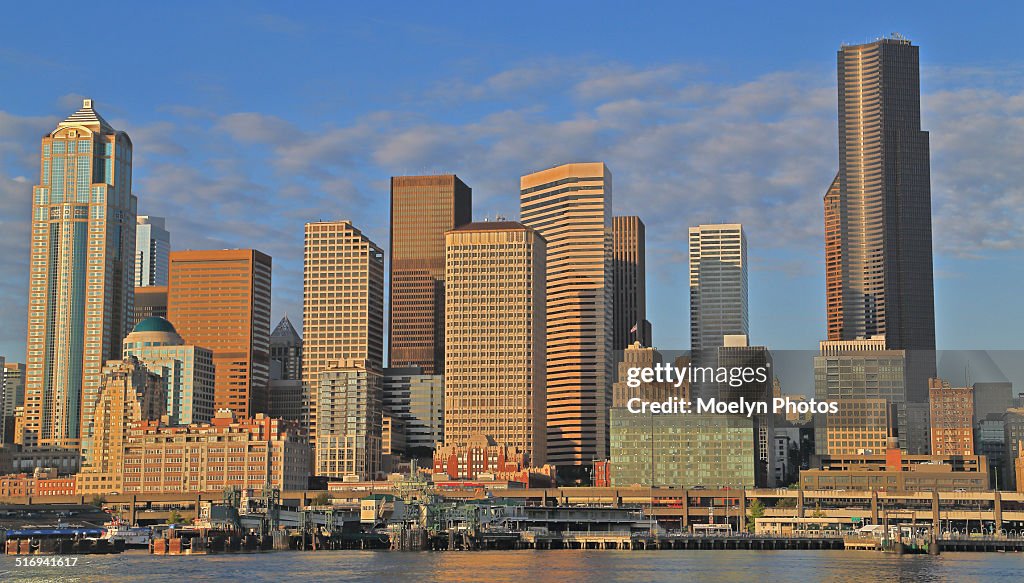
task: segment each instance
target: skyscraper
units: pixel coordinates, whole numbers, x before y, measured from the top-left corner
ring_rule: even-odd
[[[113,129],[94,109],[92,99],[84,99],[82,107],[42,138],[40,182],[33,190],[31,263],[27,345],[27,369],[25,407],[25,436],[28,444],[72,449],[80,446],[82,431],[100,389],[103,362],[120,358],[120,345],[131,324],[137,198],[131,193],[132,143],[126,132]]]
[[[166,229],[164,218],[152,216],[138,216],[136,228],[135,265],[135,287],[160,286],[166,286],[168,279],[170,244],[170,234]]]
[[[383,361],[384,311],[384,260],[382,250],[349,221],[310,222],[305,225],[303,339],[302,379],[307,393],[306,408],[310,439],[320,439],[317,429],[319,400],[317,389],[322,372],[342,361],[351,361],[379,376]]]
[[[749,335],[747,244],[745,234],[740,224],[697,225],[689,229],[689,276],[690,298],[691,346],[695,364],[703,366],[714,366],[718,348],[724,346],[724,337],[728,335]]]
[[[270,256],[250,249],[235,250],[177,251],[170,253],[168,318],[187,343],[212,350],[216,375],[215,410],[225,408],[233,410],[238,417],[247,418],[267,410],[267,395],[269,376],[269,337],[270,333],[272,261]]]
[[[471,221],[472,190],[455,175],[433,175],[429,176],[400,176],[391,178],[391,219],[389,333],[389,362],[392,367],[419,366],[425,375],[443,374],[444,348],[444,274],[445,232]]]
[[[927,402],[927,379],[935,374],[934,350],[935,346],[929,145],[928,133],[921,130],[919,48],[897,34],[868,44],[842,46],[838,53],[839,171],[825,197],[828,340],[849,340],[884,335],[888,349],[908,351],[908,386],[914,401]]]
[[[521,223],[537,231],[547,242],[547,289],[546,294],[548,463],[562,467],[563,478],[579,477],[594,459],[606,459],[608,451],[608,409],[612,400],[612,384],[614,379],[613,334],[612,219],[612,175],[604,163],[566,164],[521,177]]]
[[[286,315],[279,322],[270,335],[271,378],[275,380],[301,380],[303,345],[302,338],[299,334]]]
[[[634,341],[639,341],[644,346],[651,346],[650,322],[646,320],[645,226],[638,216],[614,216],[613,222],[614,335],[614,350],[624,350]]]
[[[446,274],[447,294],[445,312],[446,337],[444,438],[446,444],[466,445],[474,434],[485,434],[501,445],[525,451],[537,466],[546,462],[545,336],[545,270],[546,252],[544,239],[531,229],[512,221],[472,222],[452,230],[446,236]]]

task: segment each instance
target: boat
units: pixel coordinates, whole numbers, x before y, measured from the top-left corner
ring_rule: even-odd
[[[110,522],[104,524],[104,532],[101,538],[112,541],[117,540],[123,540],[125,548],[141,548],[148,549],[152,538],[152,531],[150,527],[133,527],[120,520],[116,519]]]
[[[33,554],[56,555],[81,554],[104,554],[119,553],[124,550],[124,543],[116,539],[105,540],[100,537],[104,530],[90,527],[60,525],[57,527],[27,527],[20,529],[7,530],[4,537],[3,552],[9,555],[26,555]]]

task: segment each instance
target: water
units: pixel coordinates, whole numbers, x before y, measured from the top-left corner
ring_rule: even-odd
[[[433,581],[457,583],[483,581],[506,583],[572,583],[580,581],[614,581],[652,583],[664,581],[736,582],[817,581],[837,583],[875,581],[951,582],[1018,581],[1024,568],[1024,554],[976,553],[948,553],[935,557],[925,555],[897,556],[869,551],[585,551],[561,550],[410,553],[361,551],[288,552],[208,556],[156,557],[134,550],[118,556],[82,556],[75,567],[15,567],[15,557],[0,556],[0,581],[95,581],[114,582],[141,581],[230,582],[292,581],[303,583],[326,581]]]

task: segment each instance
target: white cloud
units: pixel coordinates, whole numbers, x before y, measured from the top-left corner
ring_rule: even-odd
[[[256,247],[274,256],[275,313],[301,313],[302,225],[308,220],[349,218],[386,248],[388,202],[387,177],[397,174],[442,171],[456,172],[474,188],[475,215],[518,215],[518,181],[521,174],[572,160],[604,160],[614,174],[614,212],[640,215],[648,225],[649,252],[663,262],[686,262],[686,229],[700,222],[741,221],[747,226],[752,254],[760,256],[762,268],[797,274],[819,259],[822,236],[821,200],[837,166],[835,88],[832,76],[780,71],[735,84],[709,82],[695,68],[672,65],[642,68],[549,61],[492,73],[479,82],[450,80],[448,93],[424,90],[425,100],[407,109],[379,109],[348,124],[247,112],[220,115],[191,105],[162,108],[148,124],[126,126],[136,147],[135,189],[143,212],[167,217],[175,248]],[[953,255],[983,255],[987,250],[1024,249],[1019,220],[1024,214],[1024,93],[1005,84],[968,88],[943,82],[945,88],[924,95],[924,125],[931,133],[936,252]],[[38,169],[38,139],[57,119],[50,117],[22,117],[0,112],[0,242],[4,247],[0,268],[12,276],[0,280],[0,298],[23,313],[26,265],[29,197]],[[23,343],[23,318],[0,331],[0,343]],[[429,114],[438,105],[458,107],[457,117]],[[970,79],[987,79],[984,73],[972,72]]]

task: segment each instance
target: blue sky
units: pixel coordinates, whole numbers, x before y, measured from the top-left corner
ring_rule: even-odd
[[[0,158],[0,301],[4,302],[0,353],[15,361],[24,357],[29,197],[38,172],[39,138],[89,96],[109,121],[130,133],[135,145],[135,183],[140,213],[166,216],[174,248],[256,247],[274,256],[274,314],[300,316],[302,224],[308,220],[349,218],[386,248],[389,175],[453,171],[474,188],[475,216],[516,215],[519,175],[569,160],[605,160],[614,174],[614,212],[640,215],[648,225],[648,306],[659,348],[687,348],[686,227],[702,222],[744,222],[750,239],[752,340],[779,349],[813,349],[824,334],[821,197],[836,169],[835,52],[843,42],[860,43],[898,30],[922,47],[924,129],[931,131],[938,343],[941,349],[1019,349],[1024,312],[1018,291],[1024,287],[1024,54],[1019,41],[1020,6],[859,3],[841,7],[820,3],[651,3],[625,9],[625,3],[516,3],[502,8],[481,3],[398,3],[383,7],[341,3],[182,2],[170,4],[50,2],[7,6],[0,46]]]

